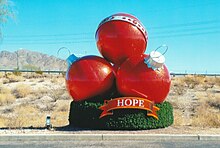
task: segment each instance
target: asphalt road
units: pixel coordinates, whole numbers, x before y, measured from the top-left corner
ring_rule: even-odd
[[[60,140],[52,141],[26,141],[21,140],[17,141],[0,141],[0,148],[81,148],[81,147],[85,148],[89,147],[90,148],[110,148],[114,147],[123,148],[139,148],[137,147],[146,148],[162,148],[160,147],[169,148],[175,147],[182,148],[186,148],[190,147],[195,148],[219,148],[220,146],[220,141],[213,140],[209,141],[208,140],[202,141],[196,140],[198,141],[192,140],[173,140],[155,141],[151,142],[153,141],[133,140],[121,140],[123,141],[115,140],[85,140],[65,141],[58,141]]]

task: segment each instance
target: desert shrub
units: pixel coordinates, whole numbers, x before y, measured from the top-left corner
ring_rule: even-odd
[[[195,110],[195,116],[193,116],[192,123],[193,126],[208,127],[216,127],[216,128],[220,127],[220,95],[219,93],[215,93],[213,94],[208,94],[207,97],[202,100],[200,100],[200,104]]]
[[[0,78],[4,78],[5,76],[5,74],[1,72],[0,73]]]
[[[14,128],[19,128],[31,126],[38,126],[44,124],[39,122],[42,122],[40,114],[39,115],[39,110],[33,106],[29,105],[23,105],[25,104],[18,106],[14,109],[15,112],[15,116],[9,118],[9,120],[6,124],[7,127]],[[45,121],[44,122],[45,124]]]
[[[56,107],[56,111],[60,112],[64,112],[68,111],[69,106],[68,108],[69,104],[67,107],[65,104],[62,104]]]
[[[38,83],[41,83],[46,81],[42,78],[38,80]]]
[[[102,111],[98,108],[102,105],[102,103],[94,102],[86,102],[88,101],[80,102],[76,102],[72,101],[70,110],[69,119],[70,125],[73,126],[86,128],[101,129],[107,129],[128,130],[150,129],[151,129],[167,127],[173,123],[173,109],[170,103],[166,102],[165,102],[161,104],[157,104],[155,105],[161,109],[157,112],[158,114],[159,120],[157,120],[152,117],[150,117],[146,116],[147,112],[142,110],[132,109],[114,110],[114,115],[112,116],[107,116],[100,119],[99,118],[100,115]]]
[[[43,73],[43,71],[39,70],[35,71],[36,74],[42,75]]]
[[[202,104],[201,106],[197,107],[195,116],[192,117],[192,126],[209,127],[214,127],[219,128],[220,126],[220,115],[219,111],[215,112],[211,111],[208,104]]]
[[[68,112],[56,111],[57,112],[52,112],[51,117],[51,122],[53,126],[53,127],[58,126],[68,125]]]
[[[184,84],[181,80],[182,79],[177,79],[173,80],[171,84],[171,88],[172,90],[171,91],[176,95],[183,95],[186,91]]]
[[[30,95],[32,91],[29,85],[23,84],[19,84],[17,85],[16,86],[16,87],[14,91],[14,95],[18,98],[23,98],[29,95],[29,93]]]
[[[11,93],[11,90],[3,85],[1,83],[0,86],[0,94],[6,94]]]
[[[215,108],[216,109],[220,111],[220,94],[218,93],[219,94],[215,94],[213,98],[212,96],[212,98],[207,100],[207,102],[210,106]]]
[[[5,84],[9,83],[10,81],[10,80],[6,78],[2,78],[2,83]]]
[[[194,89],[197,85],[202,84],[205,82],[205,76],[197,75],[188,75],[183,78],[185,79],[182,79],[182,82],[186,84],[190,89]]]
[[[13,72],[14,75],[17,76],[21,76],[21,72],[17,69],[16,68]]]
[[[64,79],[66,75],[66,71],[62,72],[62,76]]]
[[[12,107],[8,107],[4,109],[3,112],[5,114],[13,113],[14,112],[14,108]]]
[[[21,76],[15,75],[8,75],[7,78],[9,81],[8,83],[19,82],[24,80],[25,79]]]
[[[58,83],[58,78],[54,77],[51,79],[51,83],[56,83],[54,84]]]
[[[39,71],[37,71],[35,72],[29,73],[26,75],[23,76],[27,79],[32,79],[43,78],[44,76],[44,74]]]
[[[220,77],[216,77],[215,80],[215,84],[219,86],[220,86]]]
[[[0,94],[0,106],[7,104],[9,104],[15,102],[16,99],[14,98],[16,97],[11,94]]]
[[[48,88],[43,86],[42,87],[38,87],[37,89],[37,87],[33,87],[31,94],[33,99],[34,100],[39,99],[45,96],[49,96],[51,92],[52,91]]]
[[[56,103],[55,107],[55,111],[61,112],[65,112],[69,111],[70,101],[71,100],[57,100]]]
[[[52,103],[47,103],[44,108],[41,109],[42,111],[47,112],[52,112],[54,110],[54,106],[56,106]]]
[[[43,86],[44,87],[40,87],[35,90],[35,93],[40,94],[46,94],[51,90],[49,89],[48,88]]]
[[[65,88],[59,88],[57,89],[51,89],[50,92],[51,92],[50,95],[54,100],[56,102],[58,100],[65,100],[66,98],[67,97],[63,94],[68,92],[66,90]]]
[[[6,117],[0,115],[0,127],[6,127],[6,124],[8,120]]]
[[[183,111],[177,109],[175,110],[174,108],[174,124],[172,125],[177,126],[186,125],[184,117],[184,115]]]
[[[51,122],[53,125],[54,126],[62,126],[66,124],[68,124],[68,112],[64,112],[56,111],[47,112],[37,108],[35,105],[25,104],[23,104],[14,108],[14,116],[8,118],[4,118],[4,125],[5,127],[14,128],[34,127],[45,127],[45,123],[46,117],[49,113],[51,116]],[[0,116],[0,120],[1,122],[1,118]]]
[[[0,85],[0,106],[3,105],[7,104],[12,103],[15,101],[15,97],[11,92],[11,90],[7,88],[2,85],[1,87]]]
[[[43,112],[50,112],[54,111],[55,104],[50,102],[46,103],[37,103],[36,107]]]
[[[62,97],[59,99],[64,100],[72,100],[72,99],[68,92],[65,90],[63,94],[59,97]]]
[[[57,77],[52,77],[51,79],[51,83],[62,85],[64,86],[65,84],[65,79],[64,78],[60,76],[55,76]]]

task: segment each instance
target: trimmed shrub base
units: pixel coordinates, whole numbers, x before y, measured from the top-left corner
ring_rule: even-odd
[[[99,119],[99,117],[102,111],[98,108],[104,104],[97,102],[89,102],[85,101],[81,102],[76,102],[72,101],[70,107],[69,120],[70,126],[82,128],[100,129],[111,130],[138,130],[151,129],[162,128],[170,126],[173,122],[173,110],[172,105],[168,102],[164,102],[160,104],[155,105],[161,109],[157,112],[159,120],[157,120],[153,117],[147,116],[147,111],[135,109],[121,109],[115,110],[113,111],[113,115],[109,115]]]

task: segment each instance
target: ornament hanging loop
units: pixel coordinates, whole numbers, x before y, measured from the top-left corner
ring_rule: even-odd
[[[165,55],[165,54],[168,50],[168,46],[164,44],[156,48],[153,52],[155,52],[159,49],[161,48],[165,48],[165,51],[159,56],[154,58],[157,58],[163,55]]]
[[[62,47],[58,49],[57,53],[57,57],[59,57],[59,52],[64,49],[67,49],[69,54],[68,56],[69,58],[71,54],[69,49],[66,47]],[[68,67],[69,67],[69,63],[68,62],[64,62],[64,65]]]
[[[72,55],[71,54],[69,49],[65,47],[62,47],[58,49],[57,54],[57,58],[59,55],[60,50],[65,49],[67,49],[69,54],[68,56]]]

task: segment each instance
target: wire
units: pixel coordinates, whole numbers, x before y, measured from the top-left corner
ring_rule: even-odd
[[[210,20],[208,21],[200,21],[187,23],[175,24],[164,26],[160,26],[150,27],[146,29],[149,30],[155,30],[159,29],[172,28],[172,29],[182,27],[200,26],[202,25],[213,24],[220,23],[220,20]],[[88,32],[90,33],[79,33],[63,34],[47,34],[31,35],[14,35],[4,36],[4,38],[20,38],[18,39],[25,38],[30,38],[47,37],[57,37],[70,36],[74,36],[93,35],[96,33],[92,32]]]
[[[90,35],[95,33],[73,33],[71,34],[54,34],[48,35],[48,34],[34,35],[24,35],[26,36],[18,35],[5,36],[3,37],[10,38],[23,38],[38,37],[51,37],[55,36],[53,37],[67,36],[73,36],[86,35]]]
[[[220,28],[220,26],[210,26],[210,27],[196,28],[189,28],[181,29],[169,30],[165,31],[153,32],[152,30],[152,34],[157,34],[155,35],[160,34],[165,34],[170,33],[168,34],[173,33],[178,33],[185,32],[183,33],[187,32],[200,31],[201,31],[213,29],[215,29],[219,30]]]
[[[187,23],[175,24],[164,26],[149,27],[148,30],[154,29],[158,29],[171,28],[184,27],[188,26],[189,28],[191,26],[204,25],[216,23],[220,23],[220,20],[212,20],[210,21],[203,21],[193,22]]]
[[[11,45],[14,44],[18,45],[17,44],[21,45],[22,44],[30,44],[28,45],[32,44],[36,45],[36,44],[40,45],[45,44],[49,44],[47,45],[52,44],[69,44],[84,43],[91,43],[96,41],[92,40],[89,40],[87,41],[70,41],[56,42],[33,42],[35,41],[29,42],[16,42],[18,43],[14,42],[10,42],[6,43]]]
[[[215,34],[219,34],[220,33],[220,29],[219,31],[215,31],[203,32],[193,33],[179,34],[170,35],[158,36],[153,36],[151,37],[152,39],[165,38],[180,37],[188,36],[203,35]]]
[[[216,34],[220,32],[219,28],[215,26],[213,27],[198,28],[192,29],[186,29],[175,31],[177,30],[163,32],[154,34],[155,35],[151,37],[152,39],[163,38],[177,37],[188,36],[192,36],[204,34]],[[5,43],[10,44],[59,44],[63,43],[67,44],[82,43],[94,42],[94,39],[92,38],[74,38],[74,40],[73,42],[73,38],[68,38],[61,40],[57,38],[53,38],[55,39],[41,39],[21,40],[5,40],[4,44]],[[193,32],[192,34],[192,31],[200,31],[198,32]],[[54,41],[52,42],[47,42],[49,41]],[[213,30],[214,29],[216,30]],[[56,41],[58,42],[55,42]]]
[[[155,34],[150,38],[154,39],[163,38],[179,37],[188,36],[192,36],[204,34],[208,35],[209,34],[218,34],[219,32],[220,26],[215,23],[220,23],[220,20],[211,20],[207,21],[201,21],[186,23],[178,24],[174,24],[165,26],[155,27],[151,27],[152,30],[162,30],[166,28],[171,28],[171,30],[162,31],[158,31],[151,34]],[[73,33],[71,34],[55,34],[47,35],[49,34],[36,35],[16,36],[6,36],[3,41],[4,44],[65,44],[86,43],[90,43],[95,41],[92,37],[87,37],[94,33]],[[199,28],[179,28],[182,27],[191,27],[195,26]],[[205,26],[203,25],[208,25],[213,24],[216,26]]]
[[[24,44],[49,44],[47,45],[52,44],[69,44],[84,43],[95,43],[95,41],[93,40],[83,40],[81,41],[68,41],[52,42],[38,42],[34,41],[26,42],[6,42],[6,44],[21,44],[19,45]],[[166,38],[179,37],[190,36],[203,35],[218,34],[220,33],[220,29],[219,31],[210,31],[204,32],[190,33],[176,34],[170,35],[168,35],[154,36],[148,38],[152,39]]]

